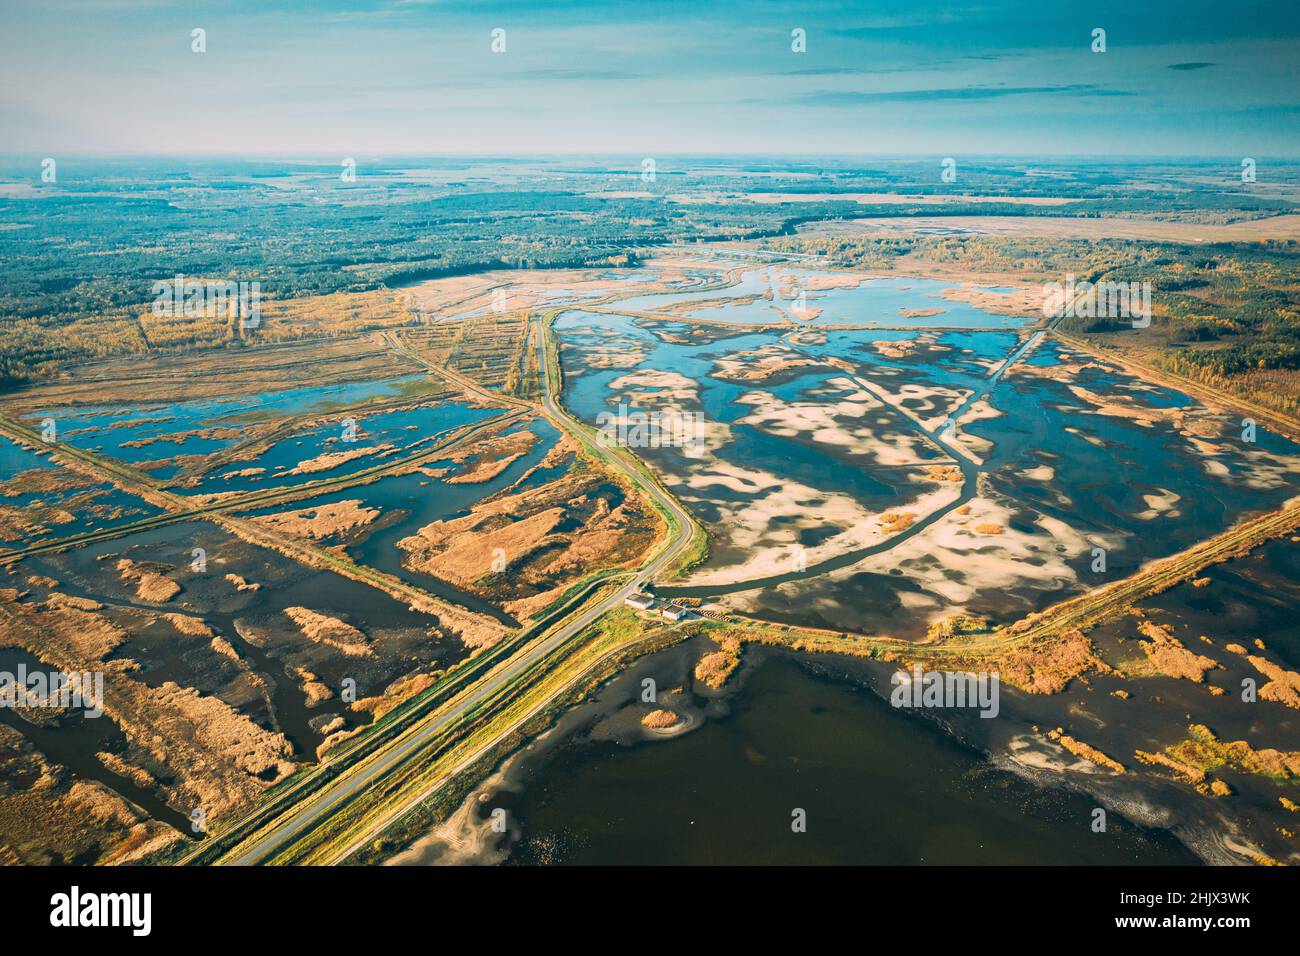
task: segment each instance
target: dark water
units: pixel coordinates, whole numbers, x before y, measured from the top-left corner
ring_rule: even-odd
[[[0,543],[7,547],[15,547],[110,527],[162,514],[160,509],[107,483],[92,483],[81,487],[75,478],[69,487],[58,491],[44,491],[0,496],[0,504],[18,509],[40,506],[60,509],[72,514],[72,520],[65,523],[41,526],[28,536],[15,533],[13,537],[0,537]],[[6,438],[0,438],[0,483],[4,483],[25,472],[34,470],[53,472],[59,469],[47,458]],[[0,529],[0,536],[9,533]]]
[[[434,659],[458,660],[466,652],[456,641],[438,645],[436,651],[408,637],[421,634],[436,620],[367,585],[327,571],[307,568],[271,551],[237,542],[222,530],[198,521],[144,531],[123,539],[97,542],[66,554],[33,561],[33,569],[57,578],[62,593],[150,610],[183,610],[199,614],[267,683],[274,715],[251,714],[269,728],[283,732],[299,756],[312,756],[322,737],[311,725],[323,717],[344,714],[356,719],[338,697],[308,707],[304,692],[286,670],[286,660],[298,642],[295,636],[263,648],[243,638],[239,621],[283,635],[286,622],[279,614],[289,606],[306,606],[355,623],[380,642],[392,639],[423,661]],[[211,693],[219,687],[220,671],[208,672],[212,662],[204,641],[178,641],[165,626],[161,640],[137,632],[110,656],[137,661],[136,678],[156,686],[167,679]],[[110,573],[98,558],[121,553],[143,561],[156,561],[179,569],[174,576],[185,588],[169,607],[146,606],[114,595],[121,583],[101,576]],[[337,688],[344,677],[354,678],[361,696],[377,692],[410,667],[405,653],[369,660],[321,658],[310,664],[316,675],[329,686]],[[219,576],[227,571],[239,573],[263,586],[256,591],[237,592]],[[209,574],[189,571],[192,547],[203,546],[209,551]],[[232,561],[221,558],[229,548]]]
[[[94,756],[101,751],[123,752],[126,747],[125,734],[106,713],[90,719],[78,710],[66,713],[52,727],[30,723],[13,710],[0,706],[0,723],[17,731],[50,762],[64,766],[75,776],[99,782],[135,804],[153,817],[183,832],[190,832],[188,818],[165,804],[152,792],[139,786],[132,780],[111,771]],[[2,648],[0,652],[0,670],[15,675],[20,664],[30,672],[48,672],[52,670],[36,657],[16,648]]]
[[[810,674],[788,659],[776,656],[754,669],[728,715],[674,740],[628,746],[611,743],[566,743],[525,776],[522,790],[508,797],[523,834],[509,857],[512,863],[614,864],[1186,864],[1197,859],[1168,833],[1140,829],[1110,812],[1106,834],[1093,833],[1089,825],[1095,801],[1071,792],[1043,789],[993,766],[925,720],[900,713],[870,692]],[[792,810],[807,811],[807,832],[792,832]]]
[[[209,399],[171,404],[51,409],[24,415],[31,425],[49,416],[57,422],[60,438],[78,448],[112,456],[136,464],[159,456],[156,445],[131,446],[127,443],[216,425],[250,415],[296,415],[316,409],[326,410],[399,393],[422,376],[411,375],[388,379],[295,388],[219,400]],[[232,444],[234,440],[192,436],[178,443],[166,443],[167,455],[211,453]]]

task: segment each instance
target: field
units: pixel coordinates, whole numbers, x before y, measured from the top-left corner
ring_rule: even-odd
[[[1001,671],[1012,717],[990,736],[955,727],[979,749],[1045,782],[1141,803],[1206,860],[1300,861],[1288,800],[1299,801],[1298,650],[1283,608],[1294,585],[1300,395],[1295,168],[1258,191],[1196,165],[1009,163],[974,165],[949,189],[918,159],[774,171],[687,160],[655,181],[593,161],[391,163],[345,185],[323,168],[211,161],[181,187],[156,167],[91,162],[46,189],[0,169],[0,568],[0,664],[104,674],[104,716],[26,706],[0,710],[0,859],[26,863],[382,861],[457,839],[492,855],[471,807],[474,787],[644,654],[689,647],[693,681],[620,717],[646,739],[668,739],[695,726],[696,699],[726,692],[754,647],[848,660],[884,675],[909,662]],[[1045,312],[1045,287],[1067,280],[1150,283],[1151,320]],[[260,283],[256,321],[235,305],[180,314],[155,308],[151,286],[178,276],[204,291],[220,283]],[[643,586],[687,609],[676,623],[619,606]],[[1247,720],[1234,691],[1249,676],[1261,690]]]

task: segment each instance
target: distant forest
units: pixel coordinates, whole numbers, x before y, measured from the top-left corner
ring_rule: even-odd
[[[788,236],[802,223],[839,218],[948,215],[1093,216],[1104,213],[1224,221],[1290,211],[1292,203],[1260,199],[1233,189],[1129,188],[1125,176],[1105,170],[1050,180],[1050,192],[1081,199],[1065,206],[981,202],[860,204],[832,194],[877,191],[960,195],[959,187],[935,185],[934,169],[912,165],[879,169],[819,168],[814,176],[774,180],[761,169],[659,176],[647,184],[631,170],[618,176],[589,169],[560,170],[540,183],[451,183],[438,189],[399,180],[339,186],[336,175],[305,176],[299,166],[287,183],[273,167],[236,177],[230,169],[208,170],[205,179],[142,167],[0,200],[0,386],[40,379],[68,362],[128,353],[150,347],[137,322],[151,301],[151,284],[174,277],[260,282],[263,295],[278,300],[389,288],[424,279],[502,268],[560,268],[635,262],[639,251],[663,243]],[[1089,243],[1085,255],[1071,242],[926,239],[928,254],[978,267],[1062,269],[1082,257],[1096,275],[1138,274],[1155,283],[1164,317],[1179,340],[1198,341],[1251,334],[1253,340],[1191,358],[1223,368],[1295,365],[1297,347],[1291,248],[1195,248],[1137,243]],[[1017,171],[973,166],[963,170],[961,191],[1009,196],[1042,193],[1046,185]],[[912,251],[916,242],[901,240],[818,249],[832,262],[866,264]],[[831,194],[830,198],[795,204],[749,202],[744,192],[778,189]]]

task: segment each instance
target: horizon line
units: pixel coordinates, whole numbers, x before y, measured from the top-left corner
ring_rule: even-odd
[[[321,150],[245,152],[182,151],[178,152],[48,150],[0,151],[0,160],[60,155],[80,159],[174,159],[199,158],[254,161],[260,160],[333,161],[338,157],[351,158],[364,157],[371,160],[437,158],[462,159],[509,159],[516,160],[583,157],[674,157],[694,159],[724,158],[729,159],[836,159],[856,157],[915,159],[950,156],[984,159],[1133,160],[1240,160],[1238,153],[1160,153],[970,152],[942,153],[938,151],[909,152],[861,151],[788,152],[659,151],[650,154],[643,151],[609,150],[514,152],[496,151],[386,151],[366,154],[336,150],[326,156]],[[1300,157],[1256,152],[1251,158],[1262,158],[1300,164]]]

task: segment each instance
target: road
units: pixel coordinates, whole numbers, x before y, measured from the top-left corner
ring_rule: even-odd
[[[694,521],[684,508],[616,450],[599,448],[587,432],[557,403],[557,389],[546,354],[546,330],[540,318],[535,318],[540,369],[544,385],[541,411],[556,425],[599,457],[620,467],[628,479],[677,522],[675,529],[669,524],[665,545],[622,586],[510,658],[458,696],[438,714],[404,734],[388,748],[350,768],[323,789],[310,797],[282,824],[261,837],[230,862],[236,865],[252,865],[262,862],[328,817],[331,813],[452,728],[485,701],[497,694],[594,622],[679,559],[692,542]],[[550,704],[565,688],[561,688],[469,755],[422,794],[394,808],[371,825],[363,834],[333,860],[340,862],[435,791]],[[432,366],[393,336],[388,338],[392,346],[447,379],[472,391],[477,385],[448,370]]]
[[[543,387],[540,403],[495,393],[456,371],[430,364],[398,335],[384,334],[389,346],[465,392],[514,408],[510,415],[542,414],[594,456],[620,472],[669,519],[664,542],[626,582],[510,655],[439,707],[436,712],[400,732],[393,741],[351,765],[284,813],[279,823],[237,850],[223,863],[252,866],[271,859],[407,761],[417,758],[487,703],[504,694],[592,624],[679,561],[692,544],[697,525],[691,516],[626,449],[600,446],[589,427],[575,420],[561,405],[548,351],[548,330],[541,316],[534,316],[534,330]],[[1003,632],[1000,642],[1030,639],[1058,626],[1073,626],[1103,605],[1129,600],[1156,579],[1185,577],[1192,565],[1225,552],[1257,534],[1296,526],[1295,512],[1261,521],[1258,526],[1238,529],[1211,543],[1210,552],[1193,554],[1114,586],[1113,592],[1078,599],[1092,603],[1087,608],[1065,602],[1050,624],[1044,619],[1034,620],[1029,630]],[[490,751],[569,690],[572,682],[548,694],[525,714],[516,717],[418,793],[366,821],[365,830],[332,856],[331,863],[341,863]],[[115,483],[143,484],[149,480],[131,468],[104,467],[97,457],[77,450],[60,449],[84,467],[95,465]],[[1005,372],[1041,341],[1046,330],[1040,330],[1019,346],[990,376],[987,386],[962,405],[962,410],[997,385]],[[942,434],[923,429],[927,436],[968,471],[976,467],[961,450],[946,443]],[[152,496],[173,498],[183,508],[185,498],[161,491],[150,486]],[[626,649],[624,645],[601,656],[584,671]],[[30,441],[35,434],[14,422],[0,423],[21,429],[23,439]],[[501,417],[477,425],[457,441],[490,424],[500,424]]]
[[[576,422],[558,402],[558,389],[547,354],[547,331],[539,318],[534,318],[540,370],[544,386],[540,406],[511,399],[512,404],[532,406],[600,459],[619,469],[671,519],[666,543],[629,581],[515,654],[450,701],[436,715],[411,728],[390,745],[346,771],[324,789],[309,797],[281,824],[241,852],[232,862],[247,866],[265,861],[406,761],[414,758],[442,735],[453,730],[477,708],[510,689],[513,684],[635,591],[639,590],[680,557],[690,545],[695,524],[691,516],[646,473],[624,449],[599,447],[588,427]],[[329,860],[333,863],[343,862],[464,770],[492,751],[506,737],[543,710],[568,688],[559,688],[505,726],[417,794],[403,800],[372,820]],[[1120,584],[1101,603],[1129,599],[1158,578],[1187,574],[1188,567],[1210,556],[1205,553],[1184,556]],[[1280,524],[1292,525],[1294,516],[1274,516],[1253,527],[1236,529],[1204,550],[1218,554],[1261,531],[1276,532]],[[428,364],[394,336],[389,344],[460,387],[502,400],[457,373]],[[1022,343],[990,376],[985,392],[997,385],[1005,372],[1044,338],[1041,330]],[[1018,634],[1004,632],[993,642],[1004,647],[1007,641],[1026,640],[1045,630],[1048,622],[1041,620]],[[974,464],[932,431],[927,434],[966,468]],[[1069,608],[1063,618],[1072,625],[1083,608]],[[1089,596],[1095,609],[1098,595]]]

